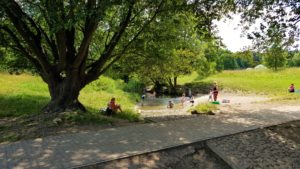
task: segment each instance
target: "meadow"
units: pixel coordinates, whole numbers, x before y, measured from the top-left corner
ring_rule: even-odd
[[[43,107],[50,101],[50,97],[46,83],[43,82],[41,78],[37,76],[33,76],[29,74],[15,75],[11,75],[7,73],[0,73],[0,108],[0,117],[14,117],[38,114]],[[87,86],[82,90],[80,94],[79,99],[87,108],[88,112],[93,113],[98,113],[100,108],[105,108],[107,104],[112,97],[116,97],[118,104],[121,104],[124,112],[129,114],[133,112],[132,111],[138,98],[138,94],[131,92],[126,92],[126,90],[130,91],[127,84],[120,80],[114,80],[108,77],[102,76],[99,80],[95,81]]]
[[[265,95],[272,98],[273,101],[279,101],[300,100],[300,74],[300,68],[288,68],[276,72],[269,70],[242,70],[224,71],[208,77],[204,79],[199,80],[196,73],[191,74],[190,78],[186,76],[178,79],[179,83],[185,83],[198,81],[211,82],[213,81],[218,83],[219,87],[223,90],[230,92],[250,93],[254,94]],[[295,84],[295,87],[299,92],[293,93],[289,93],[287,89],[292,83]]]

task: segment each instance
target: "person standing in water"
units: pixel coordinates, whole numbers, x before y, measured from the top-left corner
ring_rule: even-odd
[[[184,106],[184,102],[186,101],[185,93],[183,93],[180,101],[181,101],[181,105]]]
[[[218,94],[219,92],[218,91],[218,87],[216,82],[215,81],[212,89],[213,95],[213,100],[216,101],[217,101]]]

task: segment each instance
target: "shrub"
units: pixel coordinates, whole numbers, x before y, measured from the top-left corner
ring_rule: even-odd
[[[130,79],[129,82],[124,84],[123,90],[127,92],[135,93],[139,93],[139,92],[143,91],[143,89],[145,86],[140,82],[134,79]]]
[[[114,90],[116,88],[116,84],[114,80],[110,78],[103,76],[101,78],[95,81],[90,84],[91,88],[96,91],[103,91]]]
[[[207,104],[200,104],[190,109],[189,112],[193,113],[194,114],[213,114],[213,110],[214,111],[218,109],[216,105],[209,103],[205,103]]]
[[[210,90],[213,85],[213,82],[194,82],[190,83],[186,83],[184,86],[185,90],[186,89],[190,88],[193,94],[199,94],[197,93],[205,94],[209,93]]]

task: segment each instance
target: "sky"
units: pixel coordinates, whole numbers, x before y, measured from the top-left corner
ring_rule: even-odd
[[[228,49],[233,52],[241,51],[244,49],[242,48],[247,48],[252,46],[252,41],[248,39],[247,40],[246,33],[243,33],[242,30],[241,26],[239,26],[240,20],[240,16],[238,15],[234,15],[233,14],[232,19],[223,19],[219,21],[217,21],[213,22],[217,25],[218,31],[218,35],[222,38],[222,42],[226,45],[227,49]],[[295,43],[298,44],[298,48],[296,49],[300,50],[300,40],[299,40]],[[258,26],[253,26],[249,31],[253,30],[254,28]],[[300,26],[300,22],[298,25]],[[294,49],[296,48],[291,48]]]
[[[224,19],[214,22],[217,26],[218,30],[218,34],[223,40],[222,39],[223,42],[227,47],[230,51],[235,52],[240,51],[245,47],[251,46],[252,42],[251,40],[247,39],[247,37],[241,37],[242,35],[242,28],[239,26],[238,25],[240,21],[240,17],[238,15],[234,15],[232,20],[226,19],[226,23]]]

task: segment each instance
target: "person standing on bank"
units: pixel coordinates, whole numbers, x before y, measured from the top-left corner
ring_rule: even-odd
[[[213,96],[213,100],[216,101],[217,101],[218,93],[218,87],[216,82],[215,81],[212,89]]]

